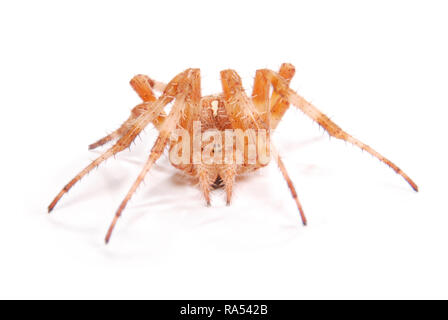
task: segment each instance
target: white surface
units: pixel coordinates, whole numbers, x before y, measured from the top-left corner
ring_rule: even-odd
[[[289,1],[257,1],[256,6],[242,1],[149,1],[78,1],[12,1],[0,3],[0,92],[2,143],[2,203],[0,231],[0,298],[427,298],[448,298],[447,258],[446,143],[448,64],[446,2],[440,1]],[[291,86],[349,132],[393,160],[418,183],[421,191],[415,194],[404,180],[383,164],[354,147],[331,138],[297,110],[290,110],[275,137],[309,220],[309,227],[301,227],[298,214],[284,181],[274,165],[238,182],[232,207],[225,207],[222,191],[213,193],[212,208],[206,208],[198,189],[171,167],[164,155],[123,214],[109,246],[103,245],[103,237],[116,209],[142,167],[156,132],[149,128],[140,142],[93,172],[64,197],[50,217],[45,209],[62,186],[99,153],[87,152],[87,145],[119,125],[128,115],[129,109],[140,101],[127,83],[134,74],[145,73],[164,82],[188,67],[201,67],[204,94],[220,91],[219,70],[226,68],[236,68],[250,90],[255,69],[267,67],[277,69],[282,62],[293,62],[298,70]]]

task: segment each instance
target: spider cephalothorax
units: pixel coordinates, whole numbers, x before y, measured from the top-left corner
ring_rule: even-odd
[[[128,202],[146,175],[168,145],[170,150],[170,160],[173,166],[198,179],[200,187],[208,205],[210,201],[209,193],[211,188],[225,187],[227,204],[230,204],[234,182],[237,175],[258,169],[268,164],[271,157],[276,161],[297,205],[303,224],[307,222],[293,184],[277,151],[271,141],[270,136],[291,104],[295,106],[326,130],[333,137],[347,141],[366,151],[386,164],[405,179],[415,191],[419,191],[417,185],[398,167],[373,149],[345,132],[315,107],[288,87],[295,71],[291,64],[283,64],[278,73],[267,69],[257,70],[255,78],[253,92],[250,98],[245,92],[240,78],[234,70],[225,70],[220,73],[224,93],[202,97],[200,85],[200,69],[188,69],[174,77],[168,84],[157,82],[144,75],[137,75],[131,80],[131,84],[144,102],[133,109],[130,116],[119,129],[88,147],[93,149],[117,139],[115,144],[84,169],[64,187],[47,209],[51,212],[59,200],[77,182],[93,169],[112,156],[128,148],[145,127],[151,123],[158,129],[159,135],[140,174],[119,207],[106,236],[107,244],[117,221]],[[164,112],[164,107],[173,101],[173,105],[168,115]],[[162,92],[157,99],[153,90]]]

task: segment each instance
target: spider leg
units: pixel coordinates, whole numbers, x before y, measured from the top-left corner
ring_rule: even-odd
[[[272,93],[270,101],[271,123],[271,129],[275,130],[290,105],[288,99],[284,99],[275,89]],[[286,83],[289,84],[295,73],[295,67],[291,64],[285,63],[281,65],[281,66],[278,74],[285,79]]]
[[[146,111],[148,111],[148,104],[141,104],[132,109],[131,116],[121,125],[119,129],[116,130],[110,134],[100,139],[94,143],[89,146],[89,150],[93,150],[113,140],[119,139],[127,133],[132,127],[135,123],[137,118],[142,115]],[[158,117],[151,122],[156,123],[158,119]]]
[[[148,104],[141,104],[132,109],[130,117],[116,130],[110,134],[89,145],[89,151],[103,145],[113,140],[118,139],[128,132],[135,122],[135,120],[148,110],[149,106]],[[144,102],[153,102],[157,100],[151,88],[154,81],[148,77],[144,75],[138,75],[131,79],[130,83],[133,88]],[[152,121],[155,127],[159,129],[164,120],[166,116],[165,112],[162,111],[159,116]],[[166,86],[164,84],[164,89]]]
[[[93,143],[88,146],[88,149],[91,150],[95,149],[109,142],[117,139],[122,136],[124,132],[126,132],[129,122],[129,118],[121,127],[108,135],[100,139]]]
[[[253,103],[247,103],[245,99],[245,92],[238,90],[241,88],[238,81],[235,81],[235,74],[230,73],[224,75],[227,77],[221,77],[227,80],[223,88],[228,88],[229,96],[237,94],[243,97],[237,97],[237,99],[240,103],[238,106],[247,114],[247,119],[255,119],[256,124],[250,123],[244,123],[240,126],[243,128],[267,128],[269,134],[270,128],[271,115],[269,111],[271,106],[269,98],[269,86],[270,82],[269,75],[266,70],[259,70],[256,74],[252,99]],[[271,156],[274,157],[281,171],[283,176],[286,181],[300,213],[301,218],[304,225],[307,223],[302,207],[298,199],[297,193],[284,165],[274,146],[270,141],[270,136],[267,134],[267,142],[269,143]],[[234,178],[235,172],[234,170],[227,170],[227,178]],[[231,194],[227,193],[228,204],[229,203]],[[225,173],[221,173],[224,180],[226,176]],[[226,79],[233,80],[233,85],[228,84],[232,82]],[[262,115],[258,117],[257,115]]]
[[[225,103],[225,109],[235,134],[245,131],[245,135],[248,139],[236,139],[236,146],[239,151],[244,152],[244,164],[248,164],[249,162],[248,155],[244,151],[248,148],[249,145],[256,146],[257,144],[257,138],[255,130],[266,128],[262,113],[258,111],[251,99],[245,93],[240,76],[233,70],[221,70],[221,79]]]
[[[101,155],[93,161],[73,178],[59,193],[54,199],[48,208],[48,212],[51,212],[61,198],[66,193],[80,180],[91,171],[98,166],[103,162],[109,158],[126,149],[132,142],[138,134],[143,128],[141,130],[129,133],[117,141],[114,145]]]
[[[270,87],[270,83],[268,79],[267,70],[257,70],[254,82],[252,96],[252,100],[257,109],[263,116],[263,121],[266,121],[268,116],[270,116],[270,128],[274,130],[277,126],[290,104],[288,100],[283,98],[275,91],[272,92],[270,99],[269,100]],[[279,75],[285,79],[288,85],[295,73],[295,69],[293,65],[288,63],[283,63],[280,68]],[[267,103],[269,107],[265,107]],[[266,109],[268,110],[266,114]]]
[[[233,128],[236,129],[246,130],[247,142],[245,138],[244,146],[237,138],[237,148],[243,152],[247,149],[249,144],[258,146],[260,129],[265,129],[267,134],[266,139],[270,142],[270,123],[269,100],[269,94],[270,84],[263,69],[256,73],[253,91],[251,100],[246,94],[242,85],[241,79],[235,71],[231,70],[225,70],[221,72],[221,78],[225,101],[226,110]],[[237,168],[236,163],[221,166],[219,173],[224,182],[226,193],[227,205],[230,205]],[[267,165],[269,159],[265,162],[261,161],[259,153],[257,151],[257,161],[254,165],[249,163],[248,154],[245,154],[244,158],[243,169],[249,171]],[[252,135],[253,130],[257,130],[257,134]]]
[[[267,128],[265,118],[268,114],[267,109],[268,105],[267,102],[269,90],[269,84],[262,73],[257,73],[254,85],[254,91],[253,100],[248,97],[243,88],[240,76],[233,70],[221,70],[221,79],[225,102],[225,108],[235,134],[236,135],[245,131],[246,138],[241,139],[236,137],[236,149],[243,153],[244,157],[242,165],[246,170],[263,166],[259,161],[257,152],[257,163],[250,163],[249,154],[249,145],[257,146],[257,136],[254,130],[261,128]],[[230,205],[236,173],[236,158],[232,157],[234,163],[223,165],[219,171],[224,183],[226,194],[226,204]],[[227,153],[237,151],[232,149],[224,151]]]
[[[165,89],[167,85],[167,84],[152,79],[146,76],[143,76],[147,78],[148,82],[148,83],[152,89],[158,92],[163,92]]]
[[[256,109],[261,116],[264,122],[269,115],[270,110],[269,101],[270,83],[266,75],[266,70],[257,70],[255,76],[252,94],[252,101]]]
[[[230,206],[233,191],[233,187],[235,179],[236,173],[236,168],[235,164],[232,164],[228,165],[224,165],[220,168],[219,172],[219,176],[223,178],[222,179],[226,193],[226,204]]]
[[[187,104],[191,103],[199,105],[200,101],[200,73],[199,69],[189,69],[182,73],[182,77],[178,77],[172,80],[165,89],[164,94],[166,93],[171,83],[175,83],[174,89],[171,96],[176,98],[170,113],[163,123],[158,137],[152,149],[148,159],[141,172],[134,183],[117,210],[106,235],[105,242],[108,243],[116,224],[127,204],[143,180],[146,175],[150,170],[155,162],[159,159],[162,154],[164,149],[169,141],[172,131],[177,127]]]
[[[415,191],[418,191],[418,187],[410,177],[397,166],[372,148],[350,135],[344,131],[313,105],[306,100],[291,89],[289,87],[287,81],[276,73],[268,69],[266,72],[270,81],[274,88],[282,98],[286,99],[295,106],[325,129],[331,136],[349,142],[366,151],[390,167],[398,174],[402,176]]]
[[[307,226],[307,220],[300,202],[299,201],[295,188],[291,179],[290,178],[285,166],[274,145],[271,142],[271,154],[276,161],[281,172],[283,176],[287,183],[288,187],[290,190],[292,196],[295,201],[300,214],[303,225]]]
[[[197,165],[196,168],[197,173],[197,177],[198,177],[201,190],[205,198],[207,206],[211,206],[210,193],[210,188],[213,181],[211,181],[209,173],[209,169],[206,166],[202,165]]]
[[[107,159],[116,154],[126,149],[142,131],[148,124],[158,117],[165,106],[173,100],[173,94],[177,89],[177,82],[184,78],[184,73],[181,73],[172,80],[167,86],[163,94],[156,101],[143,103],[151,106],[140,117],[136,119],[133,125],[114,145],[86,167],[67,184],[59,193],[48,207],[48,212],[51,212],[62,197],[66,193],[80,180],[87,174]]]
[[[260,124],[260,114],[255,106],[246,94],[244,90],[240,76],[233,70],[221,70],[221,79],[225,101],[226,101],[225,107],[231,122],[234,129],[258,128]]]

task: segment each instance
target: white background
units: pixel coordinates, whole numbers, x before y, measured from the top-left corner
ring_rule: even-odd
[[[0,246],[0,298],[273,298],[448,298],[447,253],[448,236],[446,127],[448,71],[447,10],[445,1],[223,1],[2,1],[0,5],[0,99],[2,150]],[[86,151],[89,144],[117,127],[140,100],[127,83],[138,72],[165,82],[188,67],[201,67],[204,95],[220,91],[219,71],[226,68],[237,69],[250,91],[255,70],[266,67],[276,70],[282,62],[292,62],[298,71],[290,86],[315,104],[343,128],[394,161],[418,183],[421,192],[416,193],[388,167],[354,147],[332,138],[297,110],[289,110],[274,137],[294,183],[309,220],[309,227],[302,227],[293,201],[277,168],[273,164],[254,175],[238,179],[232,207],[225,207],[223,191],[213,192],[212,207],[207,209],[197,187],[168,164],[166,155],[161,158],[127,208],[108,246],[102,240],[118,205],[140,171],[157,132],[149,127],[136,145],[106,163],[74,187],[49,217],[46,207],[63,185],[99,153]]]

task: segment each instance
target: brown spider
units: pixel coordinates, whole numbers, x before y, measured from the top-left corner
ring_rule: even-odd
[[[214,131],[213,140],[223,137],[230,130],[246,131],[242,139],[233,146],[233,138],[229,150],[226,142],[226,155],[222,155],[221,145],[211,147],[211,161],[201,161],[204,157],[197,159],[197,153],[186,152],[186,161],[175,161],[170,157],[172,165],[191,176],[197,177],[202,192],[208,205],[210,205],[209,189],[224,186],[228,205],[231,201],[233,185],[236,175],[256,170],[268,164],[269,161],[263,161],[258,148],[255,158],[251,158],[246,151],[241,161],[236,161],[238,148],[245,151],[258,144],[262,139],[254,134],[254,130],[264,130],[267,134],[264,142],[269,153],[276,161],[295,201],[301,216],[302,222],[306,226],[306,219],[293,184],[283,163],[269,137],[276,127],[291,103],[326,130],[330,136],[347,141],[366,151],[386,164],[405,179],[415,191],[419,191],[417,185],[397,166],[370,147],[345,132],[315,107],[289,88],[289,83],[295,73],[294,65],[284,63],[278,73],[267,69],[258,70],[255,77],[252,98],[248,97],[244,91],[240,76],[233,70],[221,70],[222,94],[201,97],[200,69],[188,69],[174,77],[168,84],[157,82],[144,75],[137,75],[131,81],[131,85],[144,102],[133,109],[130,116],[121,127],[109,135],[90,145],[88,149],[93,149],[118,138],[116,143],[73,178],[60,192],[48,207],[50,213],[61,197],[89,172],[104,161],[127,148],[150,122],[159,130],[159,135],[141,172],[119,207],[104,240],[108,243],[115,225],[130,199],[148,172],[159,158],[169,143],[172,154],[177,155],[195,147],[194,139],[198,134],[196,124],[199,124],[199,134]],[[173,139],[173,133],[177,130],[182,130],[193,138],[193,142],[181,137],[182,144],[179,149],[179,139]],[[174,101],[168,116],[164,111],[164,107]],[[204,140],[199,140],[199,152],[205,151]],[[153,89],[162,92],[158,98],[153,94]]]

